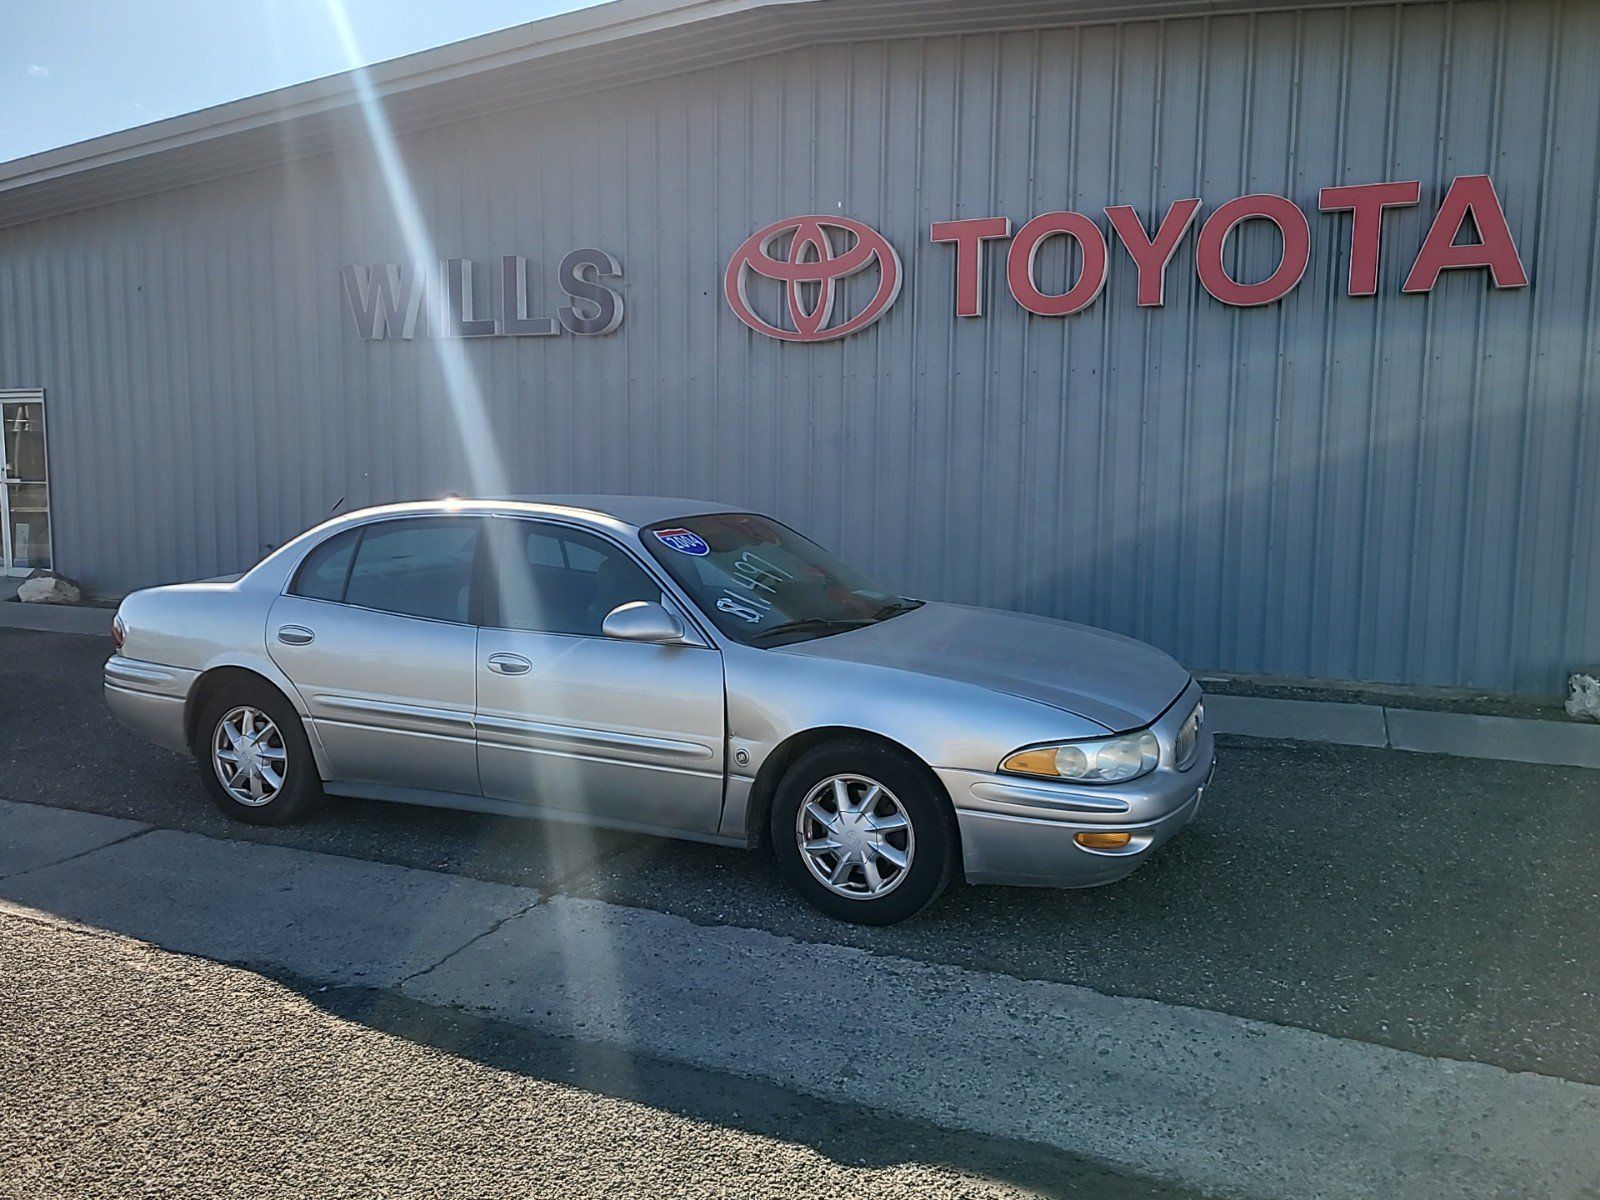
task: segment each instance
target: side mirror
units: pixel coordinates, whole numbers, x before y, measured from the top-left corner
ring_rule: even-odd
[[[675,642],[683,639],[685,631],[682,622],[661,604],[647,601],[634,601],[619,606],[611,611],[603,620],[602,631],[607,637],[638,642],[657,643]]]

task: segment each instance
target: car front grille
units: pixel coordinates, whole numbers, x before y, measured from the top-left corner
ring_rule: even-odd
[[[1198,746],[1200,729],[1203,722],[1203,702],[1198,704],[1184,722],[1175,740],[1175,760],[1179,769],[1187,768],[1194,760]]]

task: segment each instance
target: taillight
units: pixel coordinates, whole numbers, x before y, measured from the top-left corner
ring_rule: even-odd
[[[120,616],[116,615],[113,619],[110,630],[114,648],[117,652],[121,651],[124,645],[126,634],[126,628]]]

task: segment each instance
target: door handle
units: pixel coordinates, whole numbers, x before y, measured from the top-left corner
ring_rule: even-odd
[[[531,661],[519,655],[509,653],[499,652],[490,655],[488,659],[488,666],[491,671],[507,675],[518,675],[527,673],[531,668]]]
[[[278,640],[284,644],[297,646],[308,645],[314,641],[315,635],[312,630],[303,626],[293,624],[281,626],[277,632]]]

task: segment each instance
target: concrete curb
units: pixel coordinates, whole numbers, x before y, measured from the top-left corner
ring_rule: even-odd
[[[1383,709],[1377,706],[1326,701],[1305,701],[1258,697],[1207,694],[1205,699],[1206,717],[1214,732],[1270,739],[1301,740],[1380,748],[1388,746]]]
[[[114,610],[99,607],[35,604],[0,601],[0,627],[23,629],[46,632],[105,636],[109,641],[109,632]]]
[[[1363,704],[1220,695],[1206,696],[1207,719],[1216,733],[1259,738],[1307,741],[1540,764],[1600,769],[1600,725],[1538,720]]]

